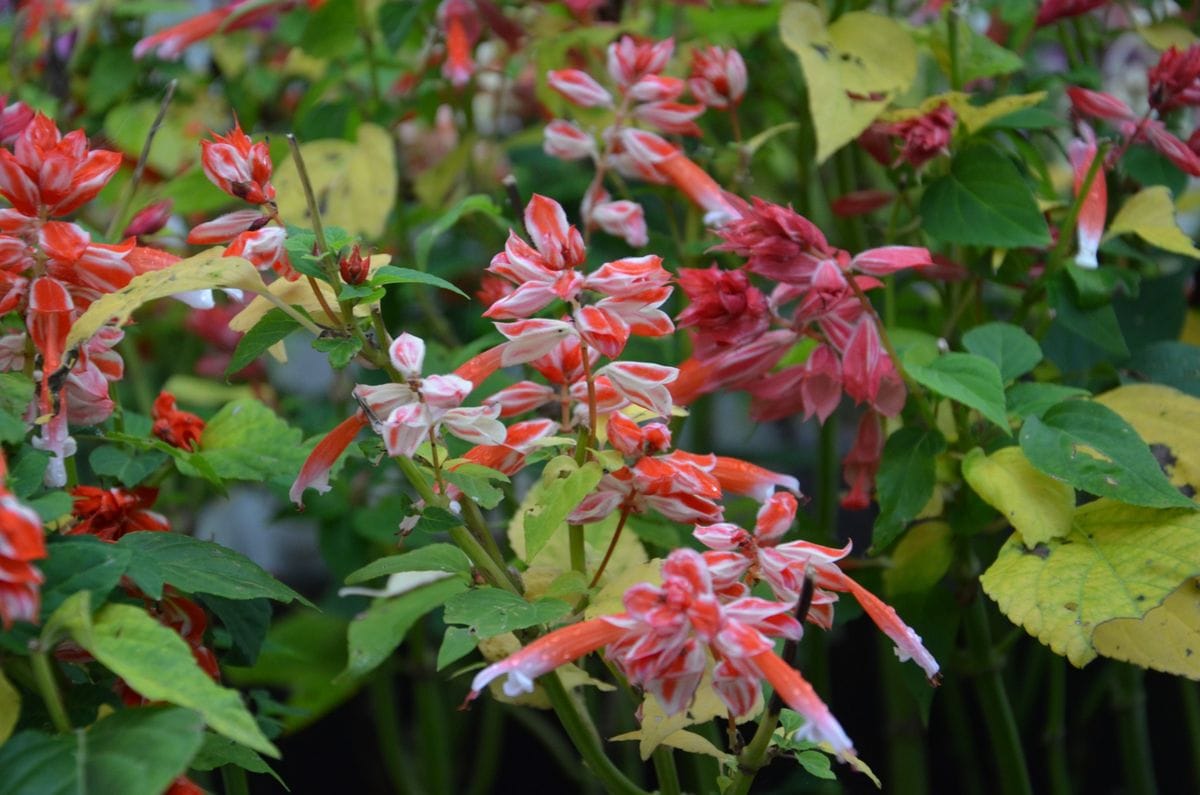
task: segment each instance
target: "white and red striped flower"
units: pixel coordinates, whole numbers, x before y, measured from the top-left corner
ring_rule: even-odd
[[[1107,187],[1103,164],[1098,167],[1086,195],[1081,200],[1077,223],[1078,251],[1074,262],[1081,267],[1094,269],[1098,267],[1097,252],[1103,234],[1107,210]],[[1068,152],[1074,173],[1073,188],[1077,198],[1093,166],[1098,150],[1094,134],[1089,125],[1081,124],[1082,137],[1072,140],[1068,146]]]
[[[37,623],[40,605],[40,586],[44,578],[32,562],[47,557],[41,520],[32,509],[20,503],[4,485],[0,485],[0,621],[6,631],[17,621]],[[0,453],[0,480],[7,478],[7,467],[4,458]]]
[[[550,87],[572,103],[581,107],[609,107],[613,105],[612,95],[592,77],[582,70],[574,69],[552,70],[547,73],[547,81]]]
[[[544,137],[543,148],[546,154],[563,160],[575,160],[594,157],[596,153],[595,141],[592,136],[570,122],[561,119],[557,119],[550,122],[544,129]]]
[[[12,152],[0,148],[0,192],[19,214],[29,217],[63,216],[77,209],[95,197],[108,182],[121,164],[121,155],[117,152],[90,149],[84,131],[76,130],[62,136],[53,120],[38,112],[24,127],[16,139]]]
[[[275,199],[275,189],[270,183],[273,169],[267,145],[263,142],[253,143],[236,122],[234,128],[224,136],[213,133],[213,140],[202,141],[201,165],[207,178],[225,193],[253,204],[264,204]]]
[[[690,76],[688,84],[693,95],[708,107],[722,110],[739,105],[747,88],[747,73],[744,61],[737,50],[711,46],[693,50]]]

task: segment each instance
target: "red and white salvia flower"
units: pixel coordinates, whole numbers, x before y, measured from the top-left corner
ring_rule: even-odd
[[[626,128],[621,131],[614,148],[613,166],[623,175],[672,184],[705,212],[704,220],[706,225],[719,228],[739,218],[740,212],[717,182],[673,144],[653,133],[635,128]]]
[[[19,214],[30,217],[62,216],[71,213],[95,197],[114,174],[121,163],[121,155],[117,152],[90,149],[84,131],[77,130],[62,136],[52,119],[38,112],[16,138],[12,152],[0,148],[0,192]]]
[[[232,3],[200,14],[178,24],[153,33],[137,42],[133,50],[134,57],[140,59],[151,53],[165,60],[177,60],[187,48],[220,32],[237,30],[258,26],[282,12],[300,4],[300,0],[237,0]],[[315,8],[323,4],[324,0],[306,0],[309,8]]]
[[[562,160],[578,160],[596,156],[597,152],[594,138],[573,123],[560,119],[552,120],[545,128],[543,148],[546,154]]]
[[[770,326],[769,306],[766,296],[752,284],[745,270],[722,270],[714,264],[709,269],[680,269],[678,273],[679,285],[688,298],[689,304],[677,318],[679,327],[694,329],[695,353],[700,359],[708,359],[720,351],[740,346],[761,336]]]
[[[33,119],[35,112],[23,102],[17,101],[9,104],[7,95],[0,94],[0,147],[9,147],[13,145],[20,134]]]
[[[623,238],[627,244],[633,247],[642,247],[648,243],[648,231],[642,206],[635,202],[627,200],[612,200],[607,191],[596,189],[585,197],[581,210],[582,215],[608,234]]]
[[[673,551],[662,564],[662,584],[637,583],[624,594],[625,613],[595,618],[563,627],[537,640],[515,654],[480,671],[473,680],[470,700],[492,681],[504,676],[504,693],[513,696],[532,691],[535,678],[600,648],[632,683],[652,693],[670,716],[690,706],[709,661],[715,662],[714,690],[735,717],[749,714],[761,691],[761,680],[766,679],[786,703],[807,719],[803,738],[828,744],[840,758],[851,758],[855,750],[837,720],[801,675],[774,653],[772,638],[798,639],[803,631],[789,604],[748,597],[722,604],[714,590],[703,556],[686,548]]]
[[[1200,176],[1200,156],[1183,141],[1168,130],[1161,120],[1151,118],[1153,107],[1143,116],[1138,116],[1125,102],[1107,93],[1071,86],[1066,92],[1076,113],[1081,117],[1102,119],[1111,122],[1126,140],[1126,145],[1134,143],[1146,143],[1157,150],[1183,171],[1192,176]]]
[[[930,681],[936,684],[939,680],[939,665],[922,643],[920,638],[893,610],[843,572],[836,563],[850,552],[851,544],[839,550],[805,541],[780,542],[794,522],[798,505],[791,493],[779,492],[770,497],[760,509],[753,533],[729,523],[695,527],[694,536],[712,551],[704,553],[717,592],[728,598],[739,598],[748,595],[750,587],[760,579],[768,584],[777,599],[792,603],[801,595],[806,577],[813,577],[815,589],[808,619],[825,628],[831,627],[837,592],[848,592],[856,599],[876,624],[896,645],[896,653],[902,661],[913,659],[922,667]]]
[[[267,145],[263,142],[253,143],[236,122],[234,128],[224,136],[213,134],[213,140],[201,141],[201,163],[204,173],[212,183],[231,196],[258,205],[269,203],[275,198],[275,189],[270,183],[273,169]]]
[[[574,69],[552,70],[547,73],[547,82],[550,87],[573,104],[583,108],[598,107],[613,107],[612,95],[592,77],[582,70]]]
[[[194,450],[198,448],[201,436],[205,426],[205,421],[195,414],[177,409],[175,396],[165,391],[160,393],[154,402],[152,410],[153,425],[152,430],[153,435],[170,445],[185,450]]]
[[[737,50],[712,46],[693,49],[690,75],[688,85],[693,95],[707,107],[722,110],[737,106],[741,102],[747,88],[747,73],[744,61]]]
[[[106,489],[89,486],[78,486],[71,491],[74,502],[72,514],[76,522],[64,532],[69,535],[90,535],[108,542],[115,542],[128,533],[143,531],[166,532],[171,528],[165,517],[151,510],[157,498],[158,489],[145,487],[133,489],[116,488]]]
[[[0,622],[7,631],[15,621],[34,622],[38,620],[40,605],[40,586],[44,578],[33,562],[47,557],[41,520],[32,509],[21,503],[0,483]],[[4,457],[0,453],[0,481],[7,479],[7,466]]]
[[[1107,208],[1107,187],[1102,163],[1098,168],[1086,194],[1081,202],[1077,222],[1078,252],[1074,261],[1081,267],[1094,269],[1098,267],[1097,252],[1103,234]],[[1088,125],[1082,124],[1081,129],[1082,137],[1071,141],[1067,148],[1074,174],[1074,192],[1078,195],[1092,168],[1098,151],[1094,134]]]
[[[883,165],[893,167],[905,162],[917,169],[935,157],[947,153],[957,121],[957,116],[947,103],[942,103],[931,111],[912,118],[896,122],[876,122],[860,137],[860,142],[868,152]],[[900,145],[898,154],[892,155],[892,142],[897,138]]]

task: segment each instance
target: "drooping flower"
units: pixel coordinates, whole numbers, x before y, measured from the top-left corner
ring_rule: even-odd
[[[713,591],[711,576],[701,555],[689,549],[677,549],[662,564],[662,586],[643,583],[631,587],[624,595],[625,613],[582,621],[551,632],[513,655],[481,670],[473,680],[470,700],[495,679],[505,676],[504,692],[511,696],[532,691],[535,679],[572,660],[601,649],[632,683],[652,693],[670,716],[684,710],[691,703],[710,659],[715,662],[714,685],[717,694],[735,717],[748,714],[761,691],[761,680],[766,679],[786,703],[807,719],[805,734],[815,742],[828,742],[839,758],[850,758],[854,753],[851,742],[833,715],[800,674],[775,654],[771,638],[799,638],[802,629],[788,604],[747,597],[723,604]]]
[[[1078,251],[1074,262],[1081,267],[1094,269],[1098,267],[1097,252],[1103,234],[1107,208],[1107,188],[1103,163],[1098,168],[1086,194],[1080,203],[1077,225]],[[1098,153],[1094,132],[1085,123],[1081,127],[1082,137],[1071,141],[1067,148],[1074,173],[1074,192],[1078,195],[1092,168]]]
[[[152,413],[153,424],[152,434],[171,446],[186,450],[194,450],[198,448],[201,435],[205,426],[205,421],[195,414],[177,409],[175,396],[165,391],[160,393],[153,404]]]
[[[943,103],[930,111],[905,120],[889,122],[883,121],[874,123],[863,135],[864,148],[883,165],[893,167],[904,161],[914,168],[919,168],[934,157],[947,152],[958,117],[948,104]],[[890,140],[898,139],[900,147],[898,153],[892,157]]]
[[[869,507],[885,440],[879,416],[871,410],[863,413],[858,426],[854,444],[843,460],[843,478],[851,486],[851,490],[842,498],[841,506],[849,510],[864,510]]]
[[[770,324],[769,308],[766,296],[751,283],[744,270],[722,270],[714,264],[709,269],[679,269],[678,276],[680,286],[690,303],[676,319],[681,327],[695,329],[696,353],[699,358],[706,359],[720,351],[738,346],[757,338],[766,331]]]

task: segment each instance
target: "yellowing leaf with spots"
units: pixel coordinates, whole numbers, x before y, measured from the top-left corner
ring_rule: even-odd
[[[1055,652],[1066,656],[1074,665],[1082,667],[1101,652],[1092,639],[1098,625],[1117,619],[1140,619],[1163,602],[1180,584],[1200,576],[1200,514],[1184,509],[1155,509],[1133,506],[1103,498],[1076,509],[1070,534],[1028,549],[1016,533],[1001,548],[996,560],[981,577],[982,587],[1006,615]]]
[[[1072,487],[1043,473],[1031,464],[1019,447],[1000,448],[989,456],[977,447],[968,454],[962,464],[963,476],[972,489],[987,503],[1002,513],[1029,547],[1065,536],[1070,532],[1075,506],[1075,493]]]
[[[217,247],[178,262],[164,269],[145,273],[134,278],[125,287],[103,296],[91,304],[72,326],[65,345],[71,350],[94,334],[111,319],[118,324],[124,323],[137,308],[152,300],[192,291],[223,287],[242,289],[249,292],[262,293],[267,289],[256,269],[244,258],[222,256],[223,248]]]
[[[324,224],[343,228],[349,232],[372,238],[382,235],[395,198],[397,178],[393,138],[387,130],[374,124],[363,124],[358,127],[357,141],[321,140],[301,144],[300,148]],[[277,202],[281,215],[288,223],[312,228],[312,221],[294,160],[288,159],[276,168],[273,181],[277,191]]]
[[[1144,189],[1126,200],[1114,218],[1105,236],[1105,240],[1121,234],[1133,233],[1144,241],[1161,249],[1200,260],[1200,250],[1194,244],[1191,238],[1179,228],[1175,215],[1175,208],[1168,188],[1160,185]]]
[[[1172,484],[1193,498],[1200,494],[1200,400],[1170,387],[1156,384],[1137,384],[1123,386],[1094,398],[1123,417],[1147,443]]]
[[[916,75],[917,63],[916,48],[909,33],[897,23],[887,18],[865,12],[847,12],[826,28],[822,13],[817,7],[804,3],[790,3],[782,9],[779,25],[783,42],[800,60],[807,86],[809,106],[817,140],[816,161],[821,163],[838,149],[858,136],[884,109],[892,97],[908,89]]]
[[[1097,625],[1092,641],[1099,654],[1145,667],[1200,680],[1200,580],[1189,580],[1174,591],[1159,606],[1152,609],[1142,619],[1126,618],[1113,619]]]

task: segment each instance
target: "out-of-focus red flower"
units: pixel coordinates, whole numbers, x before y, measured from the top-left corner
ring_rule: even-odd
[[[895,194],[889,191],[873,189],[854,191],[840,196],[831,203],[831,208],[834,214],[843,217],[853,217],[868,214],[886,206],[894,200]]]
[[[1061,19],[1078,16],[1098,8],[1106,4],[1108,0],[1044,0],[1039,7],[1035,22],[1036,27],[1042,27],[1053,23]]]
[[[736,49],[712,46],[693,50],[690,76],[688,83],[693,95],[706,106],[716,109],[725,109],[739,105],[745,93],[747,82],[747,74],[744,61]]]
[[[677,319],[680,326],[694,329],[696,333],[696,356],[704,360],[721,351],[756,339],[767,330],[770,320],[768,303],[765,295],[751,283],[744,270],[722,270],[715,265],[707,269],[680,269],[678,275],[680,287],[688,297],[690,303]]]
[[[202,153],[201,160],[203,171],[210,181],[229,195],[254,204],[263,204],[274,199],[276,190],[270,183],[273,168],[266,142],[253,143],[236,122],[234,128],[224,136],[213,134],[214,140],[201,142]]]
[[[1200,45],[1193,45],[1183,52],[1173,46],[1163,53],[1158,63],[1150,69],[1147,75],[1149,104],[1160,114],[1165,114],[1179,108],[1200,105]]]
[[[934,157],[947,152],[958,117],[947,103],[943,103],[928,113],[898,122],[875,122],[864,135],[865,140],[860,141],[868,152],[884,165],[893,166],[906,161],[914,168],[919,168]],[[893,160],[890,154],[890,146],[884,146],[881,152],[880,135],[900,139],[900,152]]]
[[[128,533],[140,531],[166,532],[170,529],[168,521],[162,515],[150,510],[157,498],[158,490],[154,488],[138,488],[130,490],[119,488],[104,489],[90,486],[79,486],[71,491],[75,502],[71,513],[77,520],[75,524],[64,532],[69,535],[91,535],[108,542],[115,542]]]
[[[177,409],[175,397],[170,393],[163,391],[155,400],[152,411],[154,435],[171,446],[186,450],[194,450],[198,448],[201,435],[205,426],[205,421],[195,414]]]
[[[84,132],[76,129],[63,137],[52,119],[38,112],[24,127],[17,137],[12,152],[0,148],[0,193],[24,216],[63,216],[75,210],[95,197],[106,184],[121,164],[121,155],[116,152],[90,149]]]
[[[475,64],[472,57],[472,49],[481,32],[477,12],[468,0],[444,0],[439,6],[437,16],[445,38],[447,56],[442,68],[443,75],[457,88],[465,87],[475,70]]]
[[[20,134],[32,120],[34,116],[34,111],[22,102],[7,103],[8,96],[0,93],[0,146],[10,146],[14,144]]]
[[[842,507],[848,510],[864,510],[869,507],[884,444],[882,425],[878,414],[872,411],[867,411],[861,416],[854,445],[843,460],[843,477],[852,489],[841,500]]]
[[[40,605],[40,586],[44,577],[32,562],[47,557],[41,520],[33,510],[21,504],[4,486],[0,484],[0,622],[7,631],[15,621],[37,622]],[[0,482],[7,477],[7,467],[2,453],[0,453]]]
[[[134,215],[122,234],[123,238],[148,236],[157,232],[165,226],[170,217],[173,201],[168,199],[149,204]]]
[[[173,780],[169,788],[162,795],[205,795],[205,790],[198,785],[186,776],[180,776]]]
[[[1078,253],[1075,262],[1081,267],[1098,268],[1097,252],[1103,233],[1107,209],[1107,186],[1102,163],[1098,168],[1086,195],[1081,202],[1077,222]],[[1074,191],[1078,196],[1097,156],[1098,149],[1095,137],[1090,127],[1082,123],[1082,137],[1071,141],[1067,148],[1074,174]]]
[[[138,41],[133,50],[134,57],[139,59],[150,53],[167,60],[177,60],[187,48],[219,32],[236,30],[255,26],[283,11],[299,5],[299,0],[240,0],[198,15],[178,24],[159,31]],[[306,0],[309,8],[318,8],[325,0]]]

